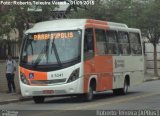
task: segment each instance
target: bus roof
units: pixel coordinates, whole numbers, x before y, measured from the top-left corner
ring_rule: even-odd
[[[126,30],[126,29],[131,31],[132,30],[138,31],[137,29],[131,28],[127,28],[129,27],[125,24],[121,23],[110,22],[97,20],[91,19],[60,19],[58,20],[46,21],[35,24],[32,28],[26,31],[26,33],[32,33],[41,32],[54,31],[71,30],[75,30],[84,28],[84,27],[87,23],[100,25],[104,25],[108,26],[112,28],[116,28],[122,30],[120,29],[125,30]]]
[[[52,31],[61,30],[72,30],[80,28],[82,28],[82,26],[84,26],[86,22],[86,19],[62,19],[58,20],[46,21],[35,24],[32,28],[26,31],[26,33],[42,32]]]

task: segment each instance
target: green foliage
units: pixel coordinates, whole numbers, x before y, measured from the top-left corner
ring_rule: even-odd
[[[11,11],[7,11],[7,13],[6,14],[2,13],[1,12],[0,25],[0,35],[5,34],[8,36],[8,35],[10,31],[15,25],[14,19],[13,15]]]
[[[154,45],[158,43],[160,36],[160,1],[156,1],[151,3],[150,3],[142,13],[142,15],[139,19],[139,21],[140,25],[139,25],[143,32],[145,36],[149,38],[150,42],[152,42]]]
[[[104,5],[107,5],[102,3],[104,2],[95,1],[95,5],[90,5],[86,6],[86,9],[78,9],[78,12],[73,12],[68,16],[71,18],[90,18],[97,19],[106,20],[106,18],[105,14],[104,14],[106,10],[106,6]]]
[[[19,31],[19,37],[22,38],[23,36],[23,32],[24,30],[29,28],[29,23],[34,23],[42,21],[49,20],[50,17],[52,16],[51,11],[53,11],[54,8],[58,6],[53,5],[43,6],[45,5],[40,6],[42,5],[36,6],[34,7],[33,11],[29,11],[27,10],[31,7],[26,5],[25,6],[21,6],[17,5],[18,6],[8,6],[8,8],[6,8],[6,10],[0,13],[1,17],[0,18],[0,36],[1,38],[3,34],[8,35],[10,31],[14,28],[17,28]],[[41,8],[42,11],[40,12],[36,12],[37,7],[38,8]],[[22,0],[24,1],[26,0]]]

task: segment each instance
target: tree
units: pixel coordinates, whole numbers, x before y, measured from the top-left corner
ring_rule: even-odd
[[[90,18],[97,19],[106,20],[106,15],[105,17],[104,11],[106,11],[106,6],[105,5],[107,4],[102,4],[104,3],[99,0],[95,0],[95,4],[93,5],[87,5],[85,8],[83,7],[84,8],[78,7],[76,12],[73,11],[70,15],[69,13],[69,17],[71,18]]]

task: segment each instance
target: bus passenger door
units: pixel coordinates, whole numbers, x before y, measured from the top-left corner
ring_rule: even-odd
[[[94,53],[95,55],[94,48],[94,39],[93,28],[88,28],[85,30],[84,43],[83,45],[84,49],[83,48],[84,56],[84,92],[87,92],[88,90],[88,89],[90,78],[93,74],[95,74],[94,58]]]

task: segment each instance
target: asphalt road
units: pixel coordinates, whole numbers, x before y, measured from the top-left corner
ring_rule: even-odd
[[[90,116],[99,115],[112,116],[116,115],[127,116],[135,115],[134,116],[138,115],[141,116],[155,116],[160,114],[159,112],[160,108],[160,80],[158,80],[154,81],[146,82],[140,85],[132,87],[129,88],[129,92],[127,95],[123,96],[117,96],[113,95],[111,91],[106,92],[95,95],[95,97],[94,101],[90,102],[83,102],[79,101],[76,97],[71,97],[51,98],[47,98],[43,104],[36,104],[32,101],[27,101],[23,102],[13,103],[2,105],[0,107],[1,108],[3,113],[9,113],[18,114],[18,116]]]

